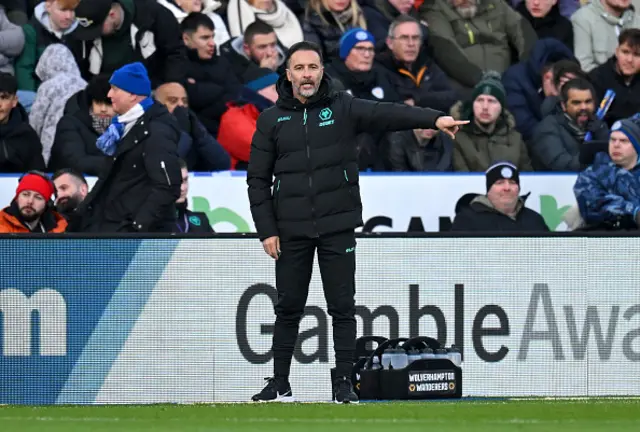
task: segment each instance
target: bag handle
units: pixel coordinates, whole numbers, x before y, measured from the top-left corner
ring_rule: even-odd
[[[361,357],[368,357],[372,354],[372,350],[367,349],[367,344],[373,342],[375,343],[377,347],[386,342],[388,339],[384,337],[380,336],[364,336],[356,339],[355,357],[354,361],[359,359]]]
[[[442,345],[435,339],[430,337],[422,336],[411,338],[407,340],[403,343],[402,348],[408,351],[414,348],[424,348],[425,346],[434,350],[442,348]]]

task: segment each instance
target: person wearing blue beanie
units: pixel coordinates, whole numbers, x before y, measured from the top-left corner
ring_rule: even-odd
[[[155,103],[151,95],[151,87],[146,68],[140,63],[132,63],[124,66],[114,72],[110,80],[111,88],[107,95],[111,100],[115,116],[106,130],[96,141],[96,146],[106,157],[97,183],[78,210],[80,223],[78,229],[84,232],[173,232],[176,221],[175,201],[180,197],[182,178],[178,155],[178,146],[181,136],[180,126],[166,107],[159,103]]]
[[[151,94],[151,82],[149,78],[147,70],[143,64],[139,62],[135,62],[124,66],[114,72],[109,82],[113,86],[132,94],[136,95],[149,97]]]
[[[340,40],[339,45],[339,55],[342,60],[346,59],[349,54],[355,45],[360,42],[369,41],[375,45],[375,39],[373,35],[369,32],[361,28],[354,28],[344,33]]]
[[[612,125],[610,136],[610,143],[611,141],[611,137],[615,132],[619,132],[625,135],[632,145],[636,152],[636,157],[640,156],[640,120],[635,117],[631,117],[617,121]]]

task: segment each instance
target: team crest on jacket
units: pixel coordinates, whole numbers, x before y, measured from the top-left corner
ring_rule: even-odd
[[[324,108],[319,112],[319,117],[321,121],[319,124],[319,127],[328,126],[333,124],[335,120],[331,119],[333,114],[331,109],[329,108]]]
[[[190,216],[188,219],[190,223],[194,225],[195,226],[199,226],[201,225],[201,221],[199,217],[195,216]]]

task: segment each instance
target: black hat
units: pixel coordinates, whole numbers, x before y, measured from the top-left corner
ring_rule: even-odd
[[[514,180],[518,186],[520,185],[519,178],[519,172],[516,166],[509,162],[498,162],[489,167],[485,173],[486,177],[486,181],[487,193],[494,183],[501,179]]]
[[[75,10],[76,18],[78,25],[72,34],[77,38],[83,40],[94,40],[101,36],[103,24],[108,15],[115,0],[82,0]]]

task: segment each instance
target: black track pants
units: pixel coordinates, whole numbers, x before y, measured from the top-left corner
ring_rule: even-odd
[[[274,366],[274,376],[289,376],[292,357],[298,334],[300,321],[306,304],[316,248],[318,253],[318,259],[328,312],[333,320],[333,335],[337,372],[338,376],[351,376],[356,338],[355,303],[355,235],[353,231],[347,231],[322,236],[318,238],[289,240],[281,243],[281,255],[276,262],[276,280],[278,299],[275,308],[276,319],[273,340]]]

